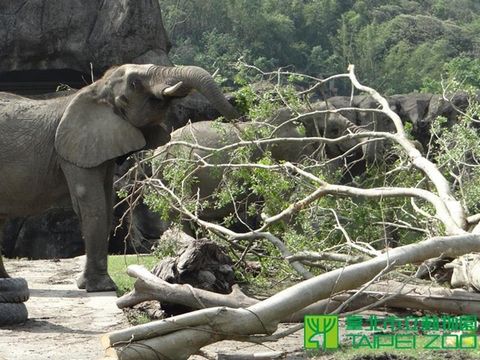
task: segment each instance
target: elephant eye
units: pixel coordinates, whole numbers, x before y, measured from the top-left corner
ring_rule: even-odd
[[[131,89],[135,90],[139,89],[140,85],[140,81],[138,79],[134,79],[130,81],[130,85],[129,83]]]

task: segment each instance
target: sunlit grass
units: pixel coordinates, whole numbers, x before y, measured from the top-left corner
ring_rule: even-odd
[[[135,279],[127,275],[126,271],[128,266],[133,264],[137,264],[145,266],[149,270],[158,262],[158,258],[151,255],[110,255],[108,258],[108,265],[109,273],[113,280],[116,284],[118,288],[116,294],[120,296],[132,289]]]

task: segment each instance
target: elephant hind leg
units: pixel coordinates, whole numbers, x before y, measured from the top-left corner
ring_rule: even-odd
[[[10,277],[6,271],[4,267],[2,255],[0,253],[0,278],[8,278]]]
[[[5,220],[0,219],[0,278],[8,278],[10,277],[6,271],[3,263],[3,259],[1,253],[2,247],[3,231]]]

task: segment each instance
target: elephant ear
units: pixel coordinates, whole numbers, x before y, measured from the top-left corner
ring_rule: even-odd
[[[77,93],[71,101],[62,117],[55,134],[55,147],[58,154],[64,159],[80,167],[87,168],[95,167],[106,161],[143,148],[146,142],[141,132],[125,120],[114,113],[113,109],[108,103],[99,101],[95,96],[95,83]]]

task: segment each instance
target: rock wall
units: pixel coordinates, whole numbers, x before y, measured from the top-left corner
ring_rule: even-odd
[[[4,231],[5,235],[4,248],[4,253],[7,257],[39,259],[47,259],[73,257],[84,254],[84,245],[80,229],[80,225],[77,217],[71,209],[56,208],[35,216],[13,219],[7,222]]]
[[[100,74],[112,65],[127,63],[144,63],[171,64],[167,56],[170,45],[161,17],[161,12],[158,0],[30,0],[26,1],[0,1],[0,72],[26,70],[70,69],[89,74],[91,62],[95,73]]]

